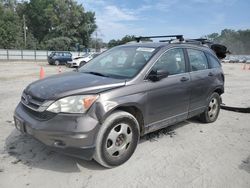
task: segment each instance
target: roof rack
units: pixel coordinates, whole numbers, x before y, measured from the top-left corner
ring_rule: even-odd
[[[213,42],[208,39],[204,38],[190,39],[184,39],[183,35],[167,35],[163,36],[143,36],[135,37],[136,42],[139,42],[143,39],[160,38],[171,38],[169,39],[160,40],[159,42],[178,43],[185,43],[199,45],[205,46],[213,50],[216,54],[219,59],[221,59],[225,58],[227,53],[231,53],[230,52],[225,45],[217,44]],[[175,38],[177,39],[172,39]]]
[[[183,35],[163,35],[161,36],[143,36],[135,37],[136,42],[139,42],[143,40],[143,39],[160,38],[176,38],[176,40],[175,39],[166,39],[158,41],[160,42],[166,42],[170,43],[174,41],[176,42],[177,39],[178,42],[192,43],[193,44],[203,45],[205,44],[210,45],[213,43],[208,39],[204,38],[190,39],[184,39]]]
[[[183,35],[166,35],[164,36],[143,36],[135,37],[135,39],[138,43],[139,42],[143,39],[159,38],[173,38],[174,37],[181,42],[184,41]],[[168,42],[172,40],[170,40],[163,40],[161,41]]]
[[[200,38],[196,39],[186,39],[185,42],[190,43],[196,43],[202,45],[206,44],[209,45],[213,43],[213,42],[208,39],[204,38]]]

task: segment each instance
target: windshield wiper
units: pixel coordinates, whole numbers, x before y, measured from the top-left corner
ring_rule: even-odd
[[[104,77],[110,77],[107,75],[105,75],[101,73],[97,72],[89,71],[91,72],[82,72],[85,73],[91,74]]]

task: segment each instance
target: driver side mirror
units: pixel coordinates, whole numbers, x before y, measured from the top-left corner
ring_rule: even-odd
[[[158,81],[164,78],[168,77],[169,73],[168,71],[161,69],[154,71],[153,69],[148,76],[148,79],[154,82],[157,81]]]

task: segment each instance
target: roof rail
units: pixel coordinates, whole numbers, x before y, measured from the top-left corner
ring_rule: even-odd
[[[175,37],[177,39],[181,42],[184,41],[183,35],[167,35],[163,36],[143,36],[135,37],[135,39],[138,43],[139,42],[143,39],[159,38],[171,38]]]
[[[195,43],[195,42],[202,45],[207,44],[212,44],[212,41],[208,40],[210,39],[203,38],[199,38],[197,39],[187,39],[185,40],[186,42]]]
[[[210,40],[205,38],[189,39],[184,39],[183,35],[167,35],[163,36],[143,36],[135,37],[136,42],[140,42],[143,39],[160,38],[172,38],[170,39],[159,40],[161,41],[159,42],[167,42],[169,43],[176,42],[177,39],[178,44],[179,43],[186,43],[200,45],[205,46],[213,50],[216,54],[219,59],[221,59],[225,58],[227,53],[231,53],[230,52],[225,45],[217,44]],[[172,39],[174,36],[176,39]]]

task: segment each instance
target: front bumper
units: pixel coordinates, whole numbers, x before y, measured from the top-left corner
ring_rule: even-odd
[[[48,63],[50,64],[54,64],[55,63],[54,59],[50,58],[47,58]]]
[[[95,140],[100,126],[98,121],[87,114],[63,114],[59,113],[54,116],[49,117],[49,119],[44,120],[40,120],[26,109],[23,104],[19,103],[15,111],[14,116],[16,127],[22,132],[30,135],[48,146],[52,147],[55,150],[60,151],[67,154],[88,160],[92,159],[95,149]]]
[[[70,61],[66,63],[66,66],[71,68],[74,67],[78,67],[79,65],[79,64],[73,61]]]

